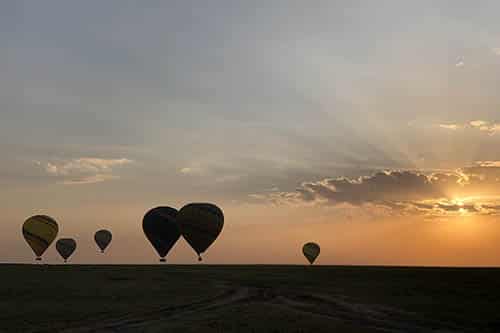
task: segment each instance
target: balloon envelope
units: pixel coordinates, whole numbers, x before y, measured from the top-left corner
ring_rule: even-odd
[[[143,219],[143,230],[145,235],[162,259],[161,261],[165,261],[164,258],[180,237],[180,232],[176,221],[176,217],[178,213],[176,209],[169,207],[158,207],[147,212]]]
[[[38,261],[40,258],[57,236],[58,230],[58,225],[56,221],[52,218],[48,216],[42,215],[36,215],[38,216],[33,216],[26,220],[23,225],[22,230],[23,235],[26,241],[36,255]]]
[[[306,243],[303,247],[303,253],[304,255],[310,263],[311,264],[313,264],[317,257],[319,256],[320,252],[320,247],[318,244],[310,242],[311,243]]]
[[[61,238],[63,239],[59,239],[56,243],[56,249],[61,256],[65,261],[73,254],[76,248],[76,242],[74,239],[68,238]]]
[[[209,203],[192,203],[183,207],[178,213],[177,220],[182,235],[199,256],[209,248],[217,238],[221,232],[224,224],[224,216],[222,210],[218,207]]]
[[[112,241],[112,235],[110,231],[106,230],[100,230],[95,233],[95,234],[94,238],[96,243],[100,249],[103,254],[104,251]]]

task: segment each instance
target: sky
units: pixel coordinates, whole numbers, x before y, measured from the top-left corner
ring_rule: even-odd
[[[142,217],[152,207],[168,205],[178,209],[190,202],[214,202],[224,210],[225,230],[205,255],[205,263],[238,264],[304,264],[301,245],[312,240],[322,245],[318,264],[500,266],[500,233],[500,32],[499,1],[398,1],[219,1],[33,1],[0,2],[0,184],[1,262],[32,262],[33,254],[22,238],[21,225],[30,215],[47,214],[59,221],[59,237],[74,237],[79,245],[72,259],[74,263],[156,263],[158,258],[142,233]],[[101,227],[111,229],[115,238],[106,256],[98,255],[92,234]],[[167,257],[171,263],[196,263],[196,256],[182,238]],[[53,246],[45,253],[46,263],[61,262]]]

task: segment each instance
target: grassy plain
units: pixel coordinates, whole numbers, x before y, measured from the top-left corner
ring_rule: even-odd
[[[459,268],[352,267],[330,266],[214,266],[210,265],[106,266],[92,266],[0,265],[0,332],[52,332],[56,331],[77,332],[500,332],[500,269]]]

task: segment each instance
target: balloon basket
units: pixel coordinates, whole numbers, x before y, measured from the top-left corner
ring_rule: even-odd
[[[43,259],[40,257],[36,257],[35,261],[40,261]]]
[[[166,259],[165,258],[161,258],[159,261],[162,263],[165,263],[166,261]]]

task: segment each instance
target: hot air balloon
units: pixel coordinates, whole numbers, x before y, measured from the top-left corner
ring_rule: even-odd
[[[61,238],[63,239],[59,239],[56,243],[56,249],[61,256],[64,260],[64,262],[67,262],[67,259],[72,255],[76,248],[76,242],[74,239],[68,238]]]
[[[95,233],[95,234],[94,238],[96,243],[100,249],[102,254],[105,250],[111,242],[112,238],[112,235],[110,231],[106,230],[100,230]]]
[[[23,235],[26,241],[36,255],[36,260],[41,260],[41,257],[48,247],[49,247],[56,237],[58,232],[58,225],[56,221],[52,218],[48,216],[40,215],[36,215],[38,216],[33,216],[26,220],[23,225],[22,230]]]
[[[222,210],[213,204],[207,203],[192,203],[183,207],[178,213],[177,220],[182,235],[198,255],[198,260],[201,261],[201,254],[207,250],[217,238],[222,230],[224,223],[224,216]]]
[[[143,230],[147,238],[160,256],[160,262],[166,262],[165,257],[180,237],[180,232],[176,221],[176,217],[178,213],[176,209],[169,207],[158,207],[151,210],[144,216],[143,223]]]
[[[313,264],[317,257],[319,256],[320,252],[320,247],[319,245],[315,243],[309,242],[304,245],[302,250],[304,255],[310,263],[311,264]]]

